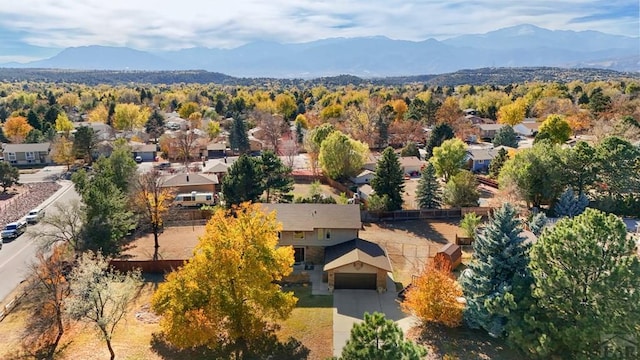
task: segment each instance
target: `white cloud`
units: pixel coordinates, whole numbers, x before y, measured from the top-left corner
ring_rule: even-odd
[[[637,0],[612,0],[605,2],[594,0],[533,0],[526,3],[509,0],[442,1],[358,0],[270,0],[235,0],[231,2],[196,0],[167,1],[163,0],[15,0],[0,6],[0,27],[28,34],[22,40],[32,45],[55,47],[90,45],[108,45],[129,46],[142,49],[172,49],[196,46],[221,47],[233,47],[255,40],[272,40],[282,42],[303,42],[332,37],[349,37],[382,35],[397,39],[422,40],[431,37],[442,38],[471,33],[482,33],[508,26],[529,23],[550,29],[595,30],[611,33],[638,36],[638,13],[627,14],[638,7]]]

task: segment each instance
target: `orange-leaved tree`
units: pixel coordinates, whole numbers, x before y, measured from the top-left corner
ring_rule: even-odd
[[[27,135],[33,128],[28,122],[26,118],[22,116],[12,116],[7,119],[4,125],[4,133],[9,139],[12,143],[22,143],[25,139]]]
[[[202,346],[233,352],[236,359],[249,357],[254,345],[262,341],[275,321],[288,318],[297,301],[292,292],[284,292],[278,282],[291,272],[294,260],[292,248],[287,246],[277,247],[278,236],[281,226],[276,220],[274,212],[266,214],[259,204],[244,203],[227,211],[221,209],[217,210],[206,226],[205,232],[201,237],[192,257],[178,270],[169,274],[165,282],[161,284],[152,299],[153,309],[163,317],[160,324],[166,339],[177,348],[188,348]]]
[[[450,265],[442,261],[435,260],[428,266],[427,266],[420,276],[413,281],[412,286],[407,292],[406,297],[401,306],[404,311],[415,315],[424,323],[439,323],[451,327],[459,326],[461,323],[464,305],[460,300],[463,295],[461,288],[452,275]]]

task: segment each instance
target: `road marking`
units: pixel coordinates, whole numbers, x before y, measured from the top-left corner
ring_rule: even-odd
[[[12,261],[21,253],[31,245],[34,241],[34,239],[31,239],[31,241],[24,244],[26,245],[19,250],[3,263],[1,265],[0,263],[0,268],[4,268],[8,263]],[[19,239],[16,239],[12,241],[16,241]]]

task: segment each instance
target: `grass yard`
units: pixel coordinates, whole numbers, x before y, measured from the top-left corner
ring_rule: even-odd
[[[202,349],[197,350],[179,351],[168,346],[163,342],[158,340],[157,334],[160,332],[159,319],[150,309],[151,296],[157,287],[159,279],[145,282],[124,320],[117,328],[113,337],[113,347],[118,359],[133,360],[151,360],[212,359],[220,357]],[[293,336],[311,351],[309,359],[324,359],[332,355],[332,296],[311,296],[311,288],[303,287],[286,289],[294,291],[299,301],[290,318],[284,322],[277,335],[282,342]],[[91,324],[73,323],[65,332],[59,348],[65,350],[56,358],[65,360],[86,359],[109,359],[109,353],[105,343],[92,328]],[[28,303],[23,302],[0,323],[0,359],[18,359],[21,348],[21,334],[31,313]]]
[[[304,344],[310,351],[309,360],[319,360],[330,358],[333,354],[333,296],[329,295],[311,295],[311,287],[293,287],[286,290],[292,290],[297,298],[299,299],[297,305],[289,319],[283,322],[278,334],[281,341],[285,341],[291,337],[295,338]]]

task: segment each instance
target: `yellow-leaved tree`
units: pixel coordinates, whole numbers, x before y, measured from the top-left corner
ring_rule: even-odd
[[[114,119],[113,123],[115,128],[119,130],[131,131],[135,128],[140,128],[147,120],[150,114],[148,108],[143,108],[133,103],[128,103],[126,104],[118,104],[115,106]]]
[[[3,129],[5,134],[9,139],[13,143],[22,143],[25,139],[27,135],[33,128],[31,125],[29,125],[26,118],[22,116],[12,116],[7,119],[4,125]]]
[[[153,309],[163,317],[160,324],[166,339],[177,348],[188,348],[202,346],[233,352],[236,359],[247,358],[254,346],[271,334],[270,325],[276,321],[285,319],[289,316],[297,301],[292,292],[284,292],[278,282],[292,271],[294,259],[292,247],[277,247],[278,236],[281,226],[276,220],[275,213],[265,213],[259,204],[244,203],[228,211],[218,209],[209,222],[194,251],[194,256],[180,269],[168,275],[166,281],[159,286],[152,300]]]
[[[55,128],[57,132],[59,132],[64,133],[66,137],[69,137],[70,132],[74,129],[73,123],[72,123],[64,112],[62,112],[58,114],[58,115],[55,122]]]
[[[419,318],[424,323],[439,323],[449,327],[456,327],[461,324],[464,307],[464,305],[460,300],[463,295],[462,291],[459,285],[453,277],[450,270],[450,266],[441,261],[435,261],[424,269],[422,274],[415,280],[406,294],[405,300],[401,304],[402,309],[407,313],[412,314]]]
[[[76,158],[73,149],[73,142],[66,137],[62,136],[56,139],[52,145],[52,149],[51,154],[53,160],[58,164],[67,165],[67,171],[69,171],[71,164],[73,164]]]
[[[93,110],[89,112],[88,118],[90,122],[93,122],[106,123],[108,119],[108,110],[104,104],[100,103]]]
[[[158,252],[159,244],[158,239],[162,229],[165,216],[168,212],[170,203],[174,196],[172,189],[168,187],[164,186],[164,179],[158,170],[151,170],[153,171],[138,175],[135,185],[134,195],[134,202],[143,219],[151,226],[151,230],[154,236],[154,260],[158,259]]]
[[[498,123],[503,124],[507,124],[511,126],[515,126],[523,121],[526,115],[527,104],[525,98],[520,98],[510,104],[506,105],[500,107],[497,114]]]

